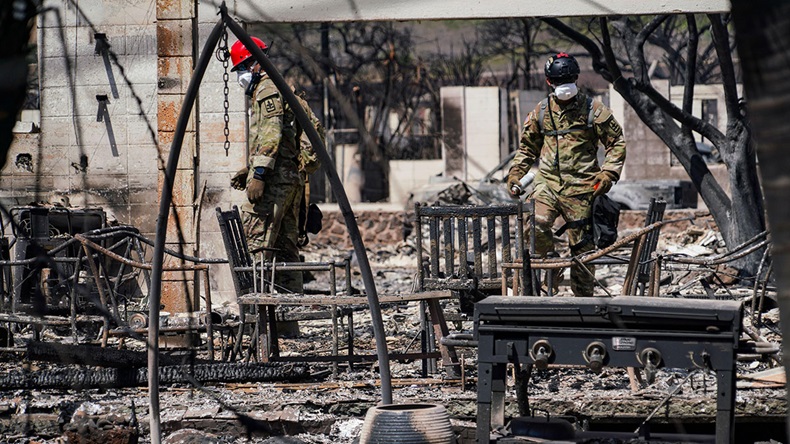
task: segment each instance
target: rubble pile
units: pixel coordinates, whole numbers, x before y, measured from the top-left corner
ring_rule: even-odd
[[[358,436],[366,410],[378,402],[381,394],[375,362],[356,363],[352,368],[341,362],[337,369],[328,364],[312,363],[288,367],[295,374],[274,380],[242,378],[227,383],[208,378],[199,385],[187,377],[163,381],[160,397],[163,431],[169,442],[235,442],[282,443],[351,443]],[[148,394],[143,379],[125,387],[90,381],[87,371],[101,372],[110,370],[86,365],[72,367],[72,382],[54,389],[38,381],[43,371],[62,371],[63,366],[33,360],[20,369],[18,353],[3,353],[0,374],[0,434],[7,442],[148,442]],[[598,375],[585,368],[560,367],[533,371],[527,388],[531,408],[559,416],[573,417],[582,424],[600,421],[629,424],[655,414],[653,421],[711,422],[716,414],[716,375],[692,369],[659,369],[654,380],[635,389],[625,370],[605,367]],[[746,308],[745,326],[764,346],[738,363],[737,416],[784,419],[787,406],[779,355],[766,352],[769,343],[776,351],[781,343],[774,287],[741,283],[726,266],[675,269],[668,266],[662,273],[661,292],[669,297],[720,298],[743,300]],[[450,414],[453,427],[462,442],[473,442],[476,410],[476,348],[459,348],[464,376],[461,380],[446,380],[440,365],[438,372],[424,376],[422,360],[392,361],[394,403],[427,402],[443,404]],[[416,275],[416,250],[413,237],[383,245],[367,244],[379,295],[414,292]],[[420,304],[384,304],[382,314],[389,352],[405,353],[420,350]],[[710,256],[726,252],[716,230],[690,226],[662,236],[656,252],[663,255]],[[279,340],[282,356],[295,357],[326,353],[331,345],[329,320],[300,321],[297,329]],[[364,307],[355,307],[353,327],[355,354],[375,354],[375,344],[369,313]],[[627,265],[604,265],[598,267],[597,278],[607,289],[596,289],[596,295],[620,295]],[[332,243],[314,239],[305,249],[305,261],[341,261],[351,253]],[[30,326],[13,337],[20,345],[34,337],[69,344],[71,337],[59,335],[47,327]],[[441,301],[454,332],[471,333],[473,326],[470,318],[462,316],[455,300]],[[506,415],[519,416],[515,374],[509,374]],[[317,291],[329,287],[325,277],[317,272],[307,287]],[[142,350],[141,342],[127,338],[122,347]],[[359,274],[352,273],[353,289],[363,288]],[[122,340],[112,336],[107,347],[121,348]],[[562,285],[558,296],[571,296],[569,287]],[[188,365],[194,370],[202,368],[196,362]],[[340,318],[342,332],[347,327]],[[757,314],[752,307],[764,309]]]

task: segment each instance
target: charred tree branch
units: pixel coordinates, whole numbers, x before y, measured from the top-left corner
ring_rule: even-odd
[[[738,121],[741,117],[738,102],[738,96],[736,87],[737,83],[735,75],[735,70],[732,58],[730,44],[729,34],[720,14],[712,14],[708,16],[712,26],[712,31],[714,44],[719,60],[722,77],[725,96],[725,103],[729,121]]]
[[[698,45],[699,37],[698,39],[696,20],[693,14],[687,14],[686,17],[689,30],[689,39],[686,53],[685,80],[685,86],[683,100],[683,112],[691,115],[693,102],[694,91],[696,80],[695,71],[696,73],[697,55]],[[689,137],[691,137],[690,130],[687,125],[683,125],[683,129],[687,132]]]
[[[600,74],[609,81],[612,81],[618,77],[608,70],[610,66],[602,60],[603,56],[600,49],[596,43],[583,34],[568,26],[558,19],[554,18],[542,18],[543,21],[557,30],[583,46],[591,56],[594,70]]]
[[[631,57],[632,62],[634,60],[639,61],[638,66],[634,66],[634,72],[643,83],[650,83],[650,71],[645,56],[645,42],[650,35],[667,19],[668,15],[660,15],[653,18],[638,34],[629,40],[633,45],[635,57]],[[631,32],[629,27],[629,29],[629,35]]]
[[[716,128],[703,120],[683,111],[657,91],[649,84],[645,84],[634,82],[635,89],[643,93],[661,109],[665,112],[673,119],[681,123],[681,125],[686,126],[718,145],[724,142],[724,135]]]
[[[602,36],[604,43],[603,48],[606,64],[609,73],[611,73],[611,79],[609,79],[617,90],[620,91],[620,88],[627,89],[629,84],[623,77],[612,48],[610,35],[608,25],[608,21],[605,17],[601,17],[599,20]]]

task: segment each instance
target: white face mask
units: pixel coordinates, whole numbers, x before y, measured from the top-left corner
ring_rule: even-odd
[[[556,97],[560,100],[568,100],[576,96],[576,94],[579,92],[575,83],[567,83],[555,87],[555,93]]]
[[[242,89],[246,90],[252,80],[252,72],[250,71],[241,71],[237,72],[237,80]]]

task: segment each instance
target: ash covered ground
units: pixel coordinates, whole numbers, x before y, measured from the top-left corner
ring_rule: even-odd
[[[342,365],[335,375],[331,366],[310,363],[310,376],[305,379],[272,383],[228,383],[197,386],[186,383],[163,385],[160,394],[162,431],[166,442],[353,443],[359,435],[366,410],[381,400],[376,364],[357,364],[352,371]],[[531,408],[551,414],[575,416],[580,424],[603,418],[611,422],[633,423],[652,415],[655,422],[681,421],[688,423],[714,421],[716,410],[716,376],[702,371],[690,373],[687,369],[660,369],[653,382],[632,391],[625,369],[606,368],[598,375],[585,368],[564,368],[533,371],[528,387]],[[139,442],[149,442],[148,389],[142,388],[63,390],[0,390],[0,429],[3,442],[121,442],[132,431],[139,431]],[[454,429],[462,442],[473,442],[476,410],[476,349],[462,348],[465,380],[446,380],[443,370],[423,378],[421,361],[391,363],[394,403],[427,402],[441,404],[448,410]],[[747,307],[745,323],[766,341],[779,345],[778,309],[770,307],[774,290],[757,291],[750,285],[739,285],[725,266],[715,268],[716,278],[687,270],[669,270],[661,292],[703,296],[709,286],[718,298],[743,300]],[[738,362],[738,389],[736,397],[736,416],[745,418],[774,417],[781,422],[786,412],[784,381],[771,373],[778,363],[768,355],[755,355]],[[416,276],[415,246],[405,243],[368,252],[379,294],[412,293]],[[381,307],[389,352],[417,351],[420,326],[417,303]],[[695,256],[716,255],[724,246],[716,232],[694,229],[663,235],[657,251],[682,252]],[[299,322],[299,336],[280,339],[283,355],[308,355],[327,352],[331,344],[329,321]],[[360,308],[353,317],[356,353],[376,353],[369,312]],[[626,266],[599,266],[596,276],[612,296],[621,292]],[[310,244],[305,251],[306,261],[340,260],[347,253],[322,245]],[[20,369],[37,370],[57,367],[51,363],[21,361],[18,356],[5,354],[2,363],[5,373]],[[759,327],[753,326],[750,309],[753,296],[762,292],[767,296]],[[514,377],[508,379],[507,415],[518,416]],[[470,321],[451,322],[451,330],[472,332]],[[328,283],[318,272],[308,288],[323,289]],[[42,331],[44,340],[64,340],[53,331]],[[355,288],[364,289],[360,276],[354,273],[352,281]],[[456,302],[447,302],[446,313],[459,312]],[[125,347],[143,349],[143,345],[127,339]],[[568,286],[561,286],[559,296],[571,296]],[[25,340],[24,331],[16,339]]]

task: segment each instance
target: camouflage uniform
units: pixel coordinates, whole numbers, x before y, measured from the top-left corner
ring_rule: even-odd
[[[300,224],[298,232],[298,245],[303,246],[307,245],[306,219],[307,209],[310,203],[309,184],[309,177],[319,169],[321,164],[305,131],[299,128],[298,139],[300,147],[299,154],[299,169],[301,185],[303,192],[302,198],[300,199],[299,210],[304,216],[305,220],[299,219]],[[323,126],[317,116],[315,115],[307,102],[301,94],[295,95],[308,116],[311,123],[316,130],[322,142],[325,144],[325,131]]]
[[[306,132],[299,128],[299,141],[300,145],[299,160],[299,169],[302,183],[306,182],[307,178],[314,173],[320,168],[320,163],[314,150],[313,151],[312,143],[307,136]],[[325,143],[325,131],[321,122],[311,109],[306,101],[301,95],[296,95],[297,98],[307,114],[309,119],[316,130],[323,143]]]
[[[276,261],[299,262],[297,242],[298,232],[298,211],[303,185],[299,170],[298,126],[293,110],[284,100],[271,79],[265,74],[254,90],[249,128],[249,151],[247,187],[252,180],[255,167],[263,167],[265,171],[263,180],[265,184],[263,197],[257,202],[245,202],[242,208],[242,217],[250,250],[263,247],[276,249]],[[279,289],[299,293],[303,291],[302,272],[280,272],[275,274],[275,283]],[[272,259],[273,253],[267,250],[266,259]]]
[[[535,199],[536,252],[541,258],[554,251],[552,227],[557,217],[561,215],[566,222],[578,221],[590,217],[596,175],[603,170],[613,173],[618,179],[626,157],[626,147],[621,127],[613,116],[610,109],[598,101],[593,101],[593,128],[588,128],[589,105],[587,95],[578,93],[569,103],[562,105],[558,103],[555,96],[551,93],[543,118],[543,129],[538,125],[541,103],[527,116],[520,141],[520,146],[513,160],[509,176],[519,178],[528,172],[534,162],[538,160],[538,168],[531,197]],[[568,229],[568,239],[572,256],[596,249],[592,241],[591,225]],[[571,268],[571,288],[575,296],[593,296],[594,279],[577,264]],[[605,161],[601,167],[597,161],[598,141],[605,147]],[[594,276],[595,268],[587,263],[586,267]],[[551,135],[556,130],[561,134]]]

